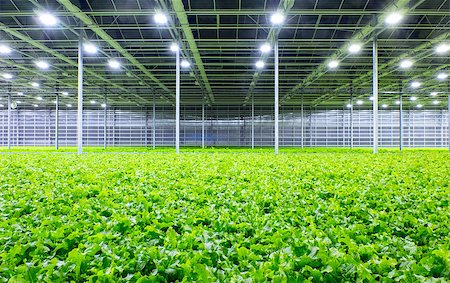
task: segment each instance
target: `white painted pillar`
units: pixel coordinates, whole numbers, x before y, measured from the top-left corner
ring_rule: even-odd
[[[80,32],[80,35],[78,45],[78,98],[77,121],[77,140],[78,154],[82,154],[83,150],[83,45],[83,39]]]
[[[373,153],[378,153],[378,47],[376,34],[373,39]]]
[[[179,148],[180,146],[180,52],[179,49],[176,53],[176,118],[176,133],[175,137],[176,153],[178,154],[180,150]]]
[[[279,51],[278,42],[276,42],[275,45],[274,49],[275,73],[275,99],[274,97],[275,103],[275,123],[274,127],[275,133],[275,154],[278,154],[279,148]]]

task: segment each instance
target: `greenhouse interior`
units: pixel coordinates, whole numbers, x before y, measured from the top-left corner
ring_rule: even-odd
[[[0,282],[439,282],[450,280],[450,0],[102,0],[0,0]]]

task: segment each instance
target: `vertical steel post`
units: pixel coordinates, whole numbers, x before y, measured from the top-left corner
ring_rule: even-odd
[[[279,49],[278,42],[276,42],[275,45],[274,49],[275,73],[275,98],[274,96],[275,104],[275,128],[275,154],[278,154],[279,148],[279,96]]]
[[[378,36],[374,35],[373,40],[373,153],[378,153],[378,50],[377,37]]]
[[[180,144],[180,53],[179,49],[176,53],[176,136],[176,142],[175,140],[176,148],[176,152],[178,155],[180,148],[179,150]]]
[[[350,143],[350,148],[353,149],[354,147],[354,139],[353,134],[354,136],[353,125],[353,116],[354,106],[353,91],[353,87],[352,85],[351,92],[351,103],[352,107],[350,109]]]
[[[251,119],[251,148],[254,149],[254,121],[255,123],[254,114],[254,95],[252,92],[252,97],[251,114],[252,118]]]
[[[448,123],[448,132],[447,130],[448,136],[448,148],[450,151],[450,83],[449,81],[448,92],[449,90],[448,97],[448,107],[447,111],[448,119],[447,117]]]
[[[58,150],[59,148],[59,95],[58,90],[59,92],[58,88],[56,93],[55,114],[55,149]]]
[[[104,123],[103,142],[104,142],[103,146],[106,151],[107,145],[107,106],[108,108],[107,101],[107,96],[105,92],[104,99],[104,114],[103,112],[104,119]]]
[[[82,33],[80,32],[79,40],[78,45],[78,98],[77,121],[77,140],[78,154],[82,154],[83,150],[83,50],[82,46],[83,42]]]
[[[7,123],[8,121],[7,130],[7,142],[8,150],[10,150],[11,146],[11,131],[12,111],[11,106],[12,102],[11,97],[11,86],[9,86],[8,90],[8,116]]]
[[[301,99],[301,148],[305,147],[304,146],[304,96],[302,92]]]
[[[201,123],[202,127],[202,148],[206,147],[205,146],[205,111],[204,102],[202,105],[202,125]]]
[[[156,147],[156,116],[155,118],[156,114],[155,98],[155,94],[153,94],[153,101],[152,118],[152,145],[154,150]]]
[[[399,148],[401,152],[403,149],[403,103],[402,88],[400,89],[399,100]]]

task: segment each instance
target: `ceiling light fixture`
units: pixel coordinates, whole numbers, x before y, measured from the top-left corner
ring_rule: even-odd
[[[4,79],[9,80],[13,78],[13,75],[9,73],[4,73],[2,76]]]
[[[158,13],[154,15],[154,21],[159,25],[163,25],[167,23],[168,21],[168,19],[166,15],[162,13]]]
[[[170,47],[170,50],[173,52],[178,52],[179,50],[180,49],[178,44],[174,43],[172,43]]]
[[[108,66],[109,64],[110,68],[115,69],[120,69],[121,65],[117,60],[113,59],[112,59],[108,61]]]
[[[256,62],[255,66],[259,69],[260,69],[264,68],[265,64],[264,61],[260,60]]]
[[[49,68],[50,66],[47,62],[40,60],[38,61],[36,61],[35,64],[38,68],[43,69],[44,69],[44,70]]]
[[[401,13],[397,12],[393,12],[389,14],[388,14],[385,19],[385,23],[389,25],[395,25],[399,23],[400,23],[403,18],[403,15]]]
[[[362,48],[362,45],[358,43],[354,43],[349,46],[348,51],[352,54],[356,54],[360,52]]]
[[[10,54],[12,50],[11,49],[9,46],[2,44],[0,44],[0,54]]]
[[[411,83],[411,87],[415,89],[419,88],[422,84],[420,84],[422,83],[418,81],[414,81],[412,82]]]
[[[39,20],[44,26],[48,26],[48,27],[57,25],[58,21],[58,19],[52,14],[48,12],[41,12],[38,16]]]
[[[443,43],[439,44],[436,48],[436,53],[440,54],[444,54],[448,52],[450,49],[450,45],[446,43]]]
[[[266,43],[262,45],[261,44],[260,51],[263,53],[269,53],[271,50],[272,49],[270,44]]]
[[[334,69],[338,67],[339,66],[339,62],[337,60],[333,60],[328,63],[328,67],[331,69]]]
[[[281,25],[285,20],[285,16],[280,12],[276,12],[278,13],[273,14],[270,19],[272,24],[277,25]]]
[[[413,66],[413,62],[412,61],[408,59],[405,59],[401,61],[400,64],[400,68],[405,69],[407,69]]]
[[[85,43],[84,46],[84,51],[87,53],[92,54],[96,54],[98,51],[98,49],[94,44],[90,43]]]
[[[181,63],[181,67],[185,68],[189,68],[190,66],[190,62],[186,60],[182,60]]]
[[[443,80],[447,79],[449,75],[446,73],[442,72],[438,74],[437,77],[439,80]]]

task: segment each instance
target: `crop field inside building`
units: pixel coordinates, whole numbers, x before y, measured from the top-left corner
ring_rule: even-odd
[[[81,155],[44,152],[37,154],[0,154],[0,282],[213,282],[217,281],[238,282],[371,282],[375,281],[392,282],[446,282],[450,277],[450,154],[444,150],[406,151],[401,153],[385,150],[376,156],[363,149],[358,151],[321,149],[298,150],[298,154],[282,154],[275,156],[267,149],[236,151],[243,154],[229,154],[233,150],[209,149],[204,152],[176,155],[168,150],[163,154],[112,154],[92,153]]]

